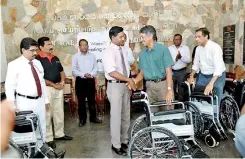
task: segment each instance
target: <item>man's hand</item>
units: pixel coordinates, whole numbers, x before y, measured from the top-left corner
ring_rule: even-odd
[[[62,80],[59,84],[63,87],[64,87],[65,82],[63,81]]]
[[[91,78],[91,75],[88,73],[87,73],[83,76],[86,78]]]
[[[179,51],[178,52],[178,53],[176,57],[175,61],[177,61],[182,58],[182,57]]]
[[[47,112],[50,111],[50,104],[48,103],[49,104],[45,104],[45,107]]]
[[[210,93],[212,93],[213,88],[213,84],[211,83],[209,83],[206,87],[204,93],[206,95],[210,95]]]
[[[173,100],[173,95],[172,90],[168,90],[166,94],[166,103],[169,105],[171,105],[171,103]]]
[[[60,90],[64,89],[63,88],[63,86],[61,84],[57,83],[58,84],[54,84],[54,88]]]
[[[8,147],[9,139],[9,137],[14,128],[15,122],[15,112],[14,107],[15,107],[13,103],[8,101],[5,101],[1,102],[1,113],[0,111],[1,117],[1,134],[0,138],[1,144],[1,151],[5,151]]]
[[[126,85],[128,86],[130,90],[134,90],[135,92],[136,89],[136,85],[133,79],[130,79]]]
[[[189,84],[195,84],[194,76],[192,75],[190,75],[190,76],[187,80]]]

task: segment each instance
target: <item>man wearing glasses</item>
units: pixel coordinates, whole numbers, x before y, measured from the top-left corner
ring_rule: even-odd
[[[184,93],[184,91],[182,87],[181,88],[181,83],[185,81],[186,80],[185,78],[187,73],[186,72],[186,68],[187,64],[191,62],[190,51],[188,46],[182,44],[182,36],[179,34],[175,34],[173,38],[173,43],[175,44],[168,47],[169,49],[174,62],[174,64],[172,67],[173,74],[174,92],[177,98],[176,100],[183,101]],[[178,94],[177,92],[178,89]]]
[[[49,102],[46,91],[46,86],[45,81],[43,77],[44,73],[43,67],[39,61],[35,59],[37,52],[38,48],[38,44],[34,39],[30,38],[23,38],[20,44],[20,48],[21,56],[8,64],[5,86],[7,100],[15,102],[15,107],[16,111],[32,111],[38,115],[39,117],[42,130],[43,137],[45,138],[46,130],[45,107],[46,107],[46,111],[49,111]]]

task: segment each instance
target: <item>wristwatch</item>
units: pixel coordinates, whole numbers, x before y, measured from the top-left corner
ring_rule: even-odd
[[[172,90],[172,88],[170,87],[166,88],[169,90]]]

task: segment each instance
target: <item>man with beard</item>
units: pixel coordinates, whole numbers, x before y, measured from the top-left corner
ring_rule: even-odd
[[[54,136],[53,134],[52,127],[51,118],[53,118],[54,126],[55,139],[58,140],[72,140],[72,137],[68,136],[64,134],[64,107],[63,90],[65,78],[65,74],[63,70],[63,68],[58,58],[52,54],[53,50],[53,48],[52,43],[48,37],[42,37],[38,39],[38,44],[41,51],[37,58],[41,63],[44,69],[44,78],[46,83],[47,93],[48,98],[50,102],[50,109],[51,110],[46,113],[46,141],[50,147],[55,148],[56,148],[56,145],[53,140]]]
[[[8,64],[8,66],[5,87],[7,100],[15,102],[16,111],[32,111],[39,116],[43,137],[45,138],[46,130],[45,109],[46,105],[46,111],[49,111],[49,101],[47,97],[46,87],[45,85],[45,81],[43,77],[44,75],[44,71],[40,61],[35,59],[38,48],[38,44],[34,39],[30,38],[23,38],[20,44],[20,51],[22,55],[18,58]]]

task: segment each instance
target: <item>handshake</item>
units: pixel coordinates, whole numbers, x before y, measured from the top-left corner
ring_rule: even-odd
[[[134,80],[136,79],[130,78],[129,78],[126,84],[130,90],[131,90],[135,91],[137,87],[136,84],[138,83]]]

